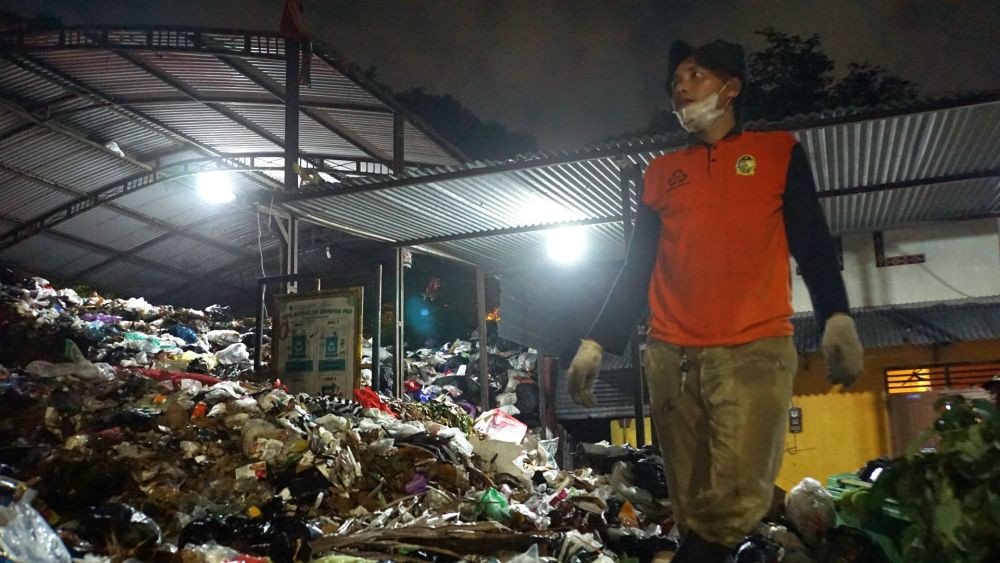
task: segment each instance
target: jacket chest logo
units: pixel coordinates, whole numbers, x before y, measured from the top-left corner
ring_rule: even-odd
[[[756,166],[756,158],[752,155],[743,155],[738,158],[736,162],[736,174],[742,176],[751,176],[755,174]]]
[[[687,184],[689,181],[688,176],[684,170],[680,169],[675,169],[667,179],[667,183],[670,188],[675,188]]]

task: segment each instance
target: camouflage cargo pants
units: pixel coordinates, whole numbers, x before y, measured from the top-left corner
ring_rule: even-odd
[[[676,520],[683,530],[693,530],[708,541],[725,545],[734,545],[753,529],[769,508],[773,493],[773,485],[781,465],[793,381],[797,368],[797,354],[791,337],[763,338],[745,345],[698,348],[685,348],[653,340],[648,341],[646,351],[646,371],[649,388],[652,418],[662,447],[671,499]]]

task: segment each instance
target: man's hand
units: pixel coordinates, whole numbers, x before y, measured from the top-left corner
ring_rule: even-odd
[[[602,348],[595,340],[584,339],[572,361],[568,373],[568,388],[570,396],[574,403],[590,408],[596,407],[597,403],[592,391],[592,385],[599,371],[603,352]]]
[[[822,350],[828,366],[828,378],[831,384],[841,384],[849,387],[863,371],[863,351],[853,319],[846,314],[838,313],[830,317],[826,322],[822,342]]]

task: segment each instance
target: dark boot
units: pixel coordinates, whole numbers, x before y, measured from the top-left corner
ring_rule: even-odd
[[[693,532],[689,532],[682,542],[671,563],[725,563],[730,560],[731,549],[725,546],[709,542]]]

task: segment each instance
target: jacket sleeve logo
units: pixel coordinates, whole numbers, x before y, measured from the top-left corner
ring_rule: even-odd
[[[736,163],[736,174],[743,176],[751,176],[755,174],[756,166],[756,161],[754,156],[750,155],[744,155],[739,157]]]
[[[683,185],[688,183],[688,177],[686,173],[681,169],[677,169],[671,173],[667,180],[667,183],[670,188],[675,188]]]

